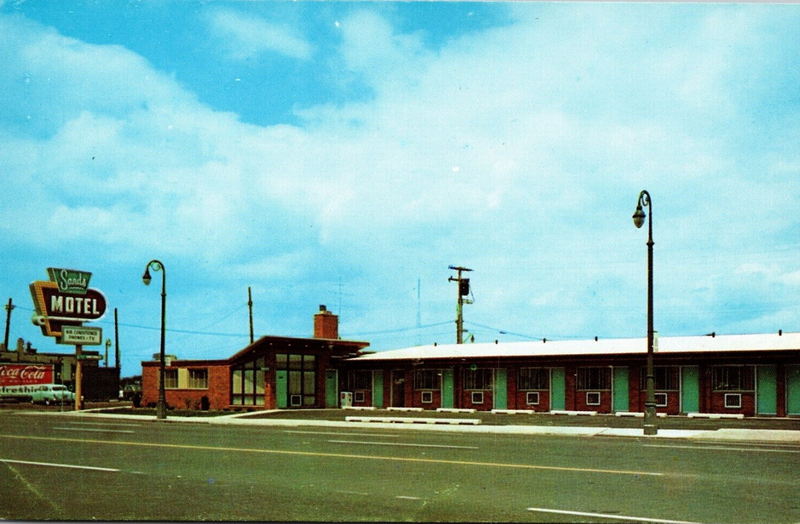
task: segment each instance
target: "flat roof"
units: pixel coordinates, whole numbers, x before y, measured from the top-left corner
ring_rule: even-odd
[[[513,342],[425,345],[377,352],[348,359],[355,362],[401,360],[462,359],[565,356],[620,355],[643,355],[647,353],[647,337],[634,338],[598,339],[559,341],[548,340]],[[712,353],[800,350],[800,333],[685,336],[673,337],[658,336],[656,344],[655,354]]]

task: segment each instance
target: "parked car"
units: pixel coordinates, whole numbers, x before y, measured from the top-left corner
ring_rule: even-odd
[[[74,401],[76,395],[65,386],[58,384],[44,384],[46,385],[29,386],[34,389],[31,392],[31,402],[49,404]]]

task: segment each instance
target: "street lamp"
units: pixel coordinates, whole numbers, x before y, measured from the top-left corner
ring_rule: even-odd
[[[165,286],[166,274],[165,268],[162,262],[154,259],[147,263],[142,279],[144,285],[149,285],[152,279],[149,271],[151,267],[155,271],[162,271],[161,312],[161,328],[159,374],[159,385],[157,406],[156,413],[157,419],[166,419],[165,382],[165,318],[166,290]]]
[[[653,262],[652,205],[650,194],[645,190],[640,192],[637,206],[632,218],[635,226],[640,229],[645,221],[646,215],[642,207],[649,207],[650,215],[648,223],[649,229],[647,247],[648,245],[648,262],[647,275],[648,279],[647,312],[647,335],[648,339],[646,369],[646,395],[643,428],[644,435],[657,435],[657,428],[656,405],[654,391],[654,371],[653,367],[654,345],[653,312]]]

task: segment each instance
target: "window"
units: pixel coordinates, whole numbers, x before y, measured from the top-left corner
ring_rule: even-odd
[[[433,403],[433,392],[431,391],[422,391],[421,396],[421,401],[422,403],[426,403],[428,404]]]
[[[754,366],[719,366],[713,368],[713,389],[717,391],[754,391]]]
[[[577,375],[577,389],[582,390],[610,390],[611,380],[611,369],[608,367],[585,367],[583,368],[578,368]]]
[[[742,408],[741,399],[741,394],[735,393],[726,393],[724,396],[724,408]]]
[[[372,385],[372,371],[356,371],[353,377],[353,381],[354,389],[365,389],[363,390],[371,389]]]
[[[164,369],[164,389],[178,389],[178,369]]]
[[[188,387],[191,389],[208,389],[208,369],[189,369],[188,372],[189,376],[189,380]]]
[[[657,408],[658,407],[667,407],[668,405],[668,395],[665,393],[655,393],[654,395]]]
[[[600,392],[586,392],[586,406],[597,406],[601,404],[601,396]]]
[[[440,372],[437,370],[416,370],[414,374],[414,388],[417,390],[430,390],[439,389]]]
[[[473,369],[475,370],[469,369],[465,370],[464,375],[464,389],[469,390],[488,390],[493,388],[493,370],[486,368]]]
[[[534,392],[530,391],[526,393],[526,405],[539,405],[540,401],[540,395],[538,391]]]
[[[654,376],[654,390],[663,391],[679,391],[679,369],[675,366],[655,366],[653,370]],[[642,371],[640,375],[640,385],[641,391],[646,391],[646,368],[642,368]]]
[[[285,373],[286,381],[286,396],[278,399],[279,406],[300,407],[313,407],[316,403],[316,355],[294,354],[276,354],[276,369]]]
[[[545,368],[520,368],[517,387],[520,390],[549,390],[549,369]]]
[[[266,356],[261,356],[249,361],[242,362],[231,369],[231,402],[235,405],[264,405]],[[207,370],[194,370],[197,371],[206,371],[206,388],[208,387],[207,382]],[[192,379],[190,375],[190,384]]]
[[[471,400],[472,404],[483,404],[484,400],[484,396],[483,392],[472,392],[471,395]]]

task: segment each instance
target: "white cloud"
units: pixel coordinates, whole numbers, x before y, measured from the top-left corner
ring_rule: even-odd
[[[730,72],[751,65],[726,51],[729,38],[710,38],[706,23],[690,24],[668,47],[652,46],[624,20],[604,16],[592,37],[567,25],[552,39],[554,22],[522,20],[511,26],[466,35],[434,52],[375,13],[363,10],[341,20],[341,60],[374,90],[370,100],[303,108],[296,112],[303,125],[253,126],[203,104],[186,87],[125,48],[87,45],[40,27],[9,28],[10,42],[0,79],[11,85],[27,75],[31,82],[9,107],[44,123],[39,133],[17,133],[18,122],[0,121],[0,164],[10,167],[9,195],[24,195],[30,205],[2,208],[0,226],[21,245],[91,246],[123,259],[159,250],[196,271],[228,269],[239,278],[312,287],[311,274],[344,275],[361,318],[394,326],[395,283],[415,281],[421,272],[437,284],[429,305],[435,322],[453,313],[445,268],[454,262],[476,268],[473,281],[478,300],[467,312],[473,319],[513,331],[547,336],[554,332],[593,335],[599,325],[616,337],[638,329],[643,298],[645,238],[629,221],[639,190],[646,188],[654,194],[660,330],[667,333],[703,317],[727,300],[758,293],[757,285],[797,286],[796,262],[784,256],[774,268],[764,261],[781,229],[796,230],[796,153],[745,151],[729,139],[728,126],[739,100],[727,79]],[[210,19],[218,37],[227,39],[237,60],[273,52],[304,60],[313,58],[314,48],[292,29],[217,8]],[[578,12],[581,23],[591,23],[585,7],[559,6],[564,13]],[[741,245],[763,245],[761,256],[750,260]],[[735,16],[737,33],[748,33],[746,19]],[[748,170],[762,165],[772,176],[760,178]],[[712,27],[724,32],[724,9]],[[741,294],[720,285],[729,278]]]
[[[306,60],[310,59],[314,51],[313,46],[294,29],[282,24],[274,24],[260,18],[249,16],[239,12],[227,9],[214,9],[209,12],[208,18],[211,32],[221,43],[231,57],[237,60],[244,60],[257,57],[266,52],[278,53],[294,59]]]

